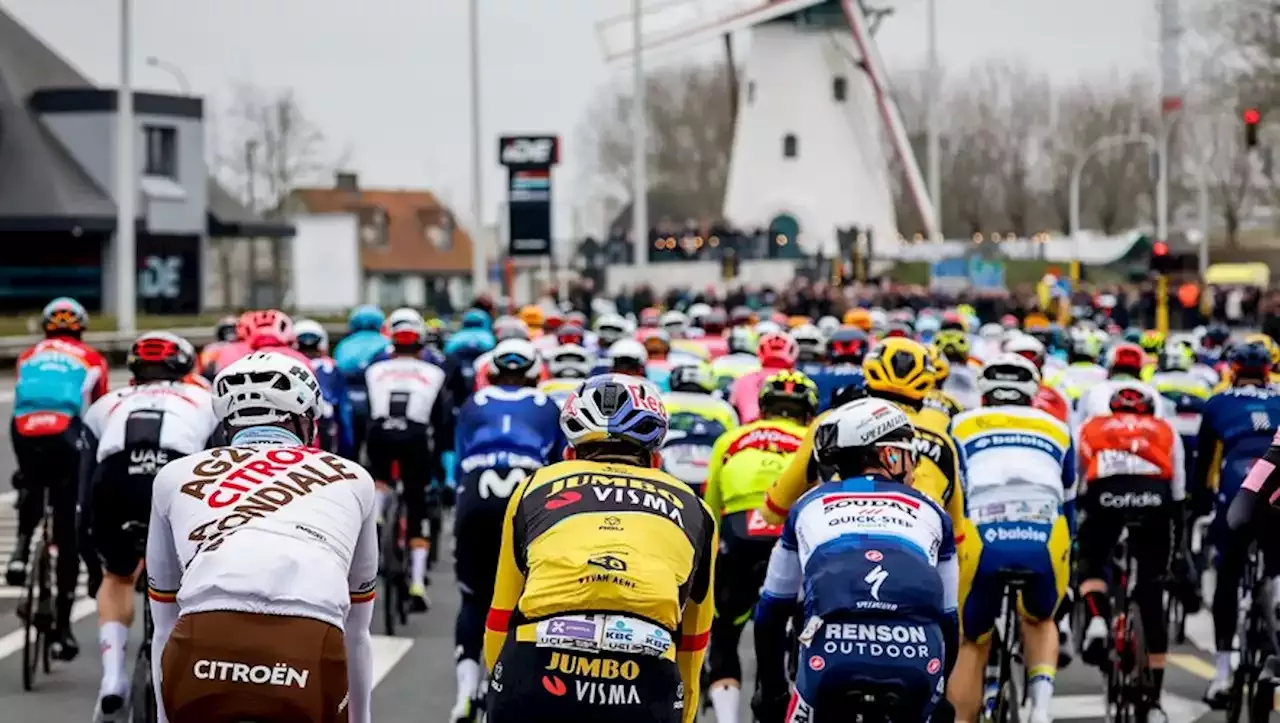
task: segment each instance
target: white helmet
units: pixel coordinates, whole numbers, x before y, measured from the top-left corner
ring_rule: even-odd
[[[1021,356],[1028,359],[1039,368],[1043,367],[1047,352],[1044,344],[1034,337],[1027,334],[1019,333],[1018,335],[1010,338],[1004,344],[1003,351]]]
[[[260,426],[285,422],[296,416],[311,422],[319,415],[320,389],[314,373],[303,363],[283,354],[271,352],[255,352],[238,360],[220,372],[213,382],[214,410],[220,420],[230,427],[237,428]]]
[[[312,346],[322,352],[327,352],[329,347],[329,338],[327,332],[319,322],[309,319],[295,321],[294,328],[295,339],[299,347]]]
[[[862,398],[839,407],[822,420],[815,432],[814,452],[819,462],[825,465],[836,465],[843,456],[873,447],[889,446],[901,449],[908,454],[914,454],[912,441],[915,435],[915,429],[907,415],[895,403],[875,398]]]
[[[622,339],[613,343],[608,350],[608,357],[615,366],[618,360],[631,361],[642,365],[648,363],[649,357],[647,351],[642,343],[634,339]]]
[[[771,320],[763,320],[756,323],[753,329],[758,336],[763,336],[768,333],[785,331],[785,329],[779,324]]]
[[[609,374],[594,377],[588,380],[565,401],[561,411],[560,423],[569,444],[575,447],[585,443],[613,441],[627,442],[641,449],[652,451],[661,445],[668,431],[669,415],[657,387],[646,379],[620,374]]]
[[[386,324],[388,336],[394,340],[398,336],[402,339],[407,339],[411,333],[416,337],[415,343],[422,343],[426,336],[426,324],[421,314],[412,308],[404,307],[395,310],[388,316]]]
[[[983,339],[988,340],[997,340],[1002,338],[1005,332],[1004,327],[997,323],[992,323],[982,324],[978,331],[978,336]]]
[[[604,313],[597,318],[593,329],[599,338],[607,344],[611,344],[619,340],[630,332],[631,326],[627,319],[616,313]]]
[[[829,337],[842,327],[841,319],[831,315],[826,315],[817,320],[817,327],[825,337]]]
[[[713,309],[710,305],[702,302],[698,302],[690,306],[687,313],[690,320],[695,320],[700,319],[711,313]]]
[[[996,402],[1009,402],[1028,401],[1035,398],[1039,391],[1041,379],[1039,369],[1027,358],[1015,353],[1002,353],[984,365],[978,377],[978,387],[983,397],[991,396]]]
[[[676,310],[673,310],[663,313],[659,320],[659,326],[670,334],[674,338],[680,338],[684,336],[687,330],[689,323],[689,317],[683,312]]]
[[[826,338],[816,325],[810,324],[803,324],[791,330],[790,334],[802,351],[821,354],[825,351],[826,343]]]
[[[552,350],[548,357],[548,365],[551,375],[556,378],[567,378],[580,379],[587,378],[590,374],[593,366],[590,355],[583,347],[575,344],[564,344]]]
[[[502,341],[497,344],[490,356],[491,377],[504,373],[522,373],[527,379],[536,379],[541,375],[542,363],[539,354],[531,341],[517,338],[510,338]]]

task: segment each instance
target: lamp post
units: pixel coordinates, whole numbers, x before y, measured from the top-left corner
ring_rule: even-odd
[[[647,156],[647,141],[648,133],[646,111],[646,92],[643,59],[643,43],[642,20],[644,12],[642,0],[632,0],[633,16],[633,45],[634,49],[632,127],[633,159],[633,183],[632,228],[636,267],[643,268],[648,264],[648,249]]]
[[[1163,234],[1167,233],[1167,164],[1164,159],[1167,155],[1167,136],[1163,139],[1163,143],[1149,133],[1106,136],[1097,140],[1078,156],[1072,171],[1069,190],[1069,231],[1075,253],[1075,257],[1071,266],[1071,276],[1073,284],[1079,282],[1081,248],[1080,227],[1080,186],[1083,169],[1087,161],[1102,150],[1135,143],[1145,144],[1151,151],[1159,156],[1159,177],[1157,185],[1157,235],[1164,241]]]
[[[481,144],[482,140],[480,84],[479,0],[471,0],[469,8],[470,60],[470,96],[472,200],[471,214],[473,226],[472,235],[472,280],[473,294],[478,295],[486,290],[488,281],[486,249],[480,241],[483,230],[483,181]],[[499,243],[499,239],[493,238],[495,245]]]
[[[115,188],[117,211],[114,251],[116,279],[116,306],[118,331],[132,334],[136,329],[136,281],[137,271],[135,225],[136,190],[135,157],[135,124],[133,90],[131,73],[132,43],[132,0],[119,0],[119,47],[120,81],[118,93],[115,148],[116,181]]]
[[[192,88],[185,74],[180,67],[175,64],[167,62],[155,56],[149,56],[145,59],[147,65],[167,73],[172,76],[180,89],[183,95],[192,96]]]

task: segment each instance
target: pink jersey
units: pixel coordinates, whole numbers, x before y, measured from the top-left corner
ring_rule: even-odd
[[[307,369],[312,369],[312,360],[298,350],[288,346],[279,345],[277,346],[264,346],[254,349],[255,352],[267,352],[283,354],[303,363]]]
[[[755,421],[760,417],[759,398],[761,389],[766,379],[786,367],[766,367],[761,369],[748,373],[735,380],[731,388],[729,400],[738,412],[740,423],[745,424]]]
[[[253,351],[249,344],[243,341],[236,341],[228,343],[218,351],[218,354],[213,364],[215,373],[220,372],[231,364],[249,354]]]

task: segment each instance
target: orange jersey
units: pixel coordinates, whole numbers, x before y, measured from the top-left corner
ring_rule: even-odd
[[[1042,385],[1033,403],[1034,408],[1046,411],[1061,421],[1069,422],[1070,406],[1062,393],[1051,387]]]
[[[1079,434],[1079,454],[1086,484],[1101,479],[1120,476],[1139,476],[1185,483],[1182,438],[1167,420],[1154,416],[1127,414],[1091,417],[1081,428]]]

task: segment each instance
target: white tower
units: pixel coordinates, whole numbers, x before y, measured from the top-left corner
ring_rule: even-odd
[[[721,6],[719,12],[690,18],[687,4],[669,3],[660,9],[666,18],[643,18],[642,28],[661,27],[662,31],[646,32],[641,51],[647,56],[742,31],[751,33],[746,61],[739,69],[738,111],[724,207],[725,218],[739,227],[792,236],[798,229],[800,241],[807,251],[834,252],[837,228],[872,229],[877,254],[897,248],[898,236],[888,164],[894,152],[902,154],[912,195],[931,229],[934,216],[895,104],[889,99],[883,68],[858,0],[741,0],[732,7]],[[631,58],[634,46],[630,41],[611,44],[608,27],[602,35],[610,61]],[[677,8],[685,11],[683,22],[670,22]],[[629,17],[611,21],[631,28]]]

